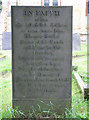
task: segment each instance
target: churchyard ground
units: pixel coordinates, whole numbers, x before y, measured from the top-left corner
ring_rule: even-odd
[[[6,58],[2,60],[0,60],[0,96],[1,94],[0,101],[0,110],[1,116],[2,118],[19,117],[23,117],[25,116],[23,112],[21,111],[12,109],[12,78],[12,65],[11,50],[7,50],[5,51],[0,51],[0,54],[5,55],[6,55]],[[89,118],[89,114],[87,110],[88,110],[88,101],[83,99],[83,93],[82,93],[80,88],[79,88],[77,83],[74,77],[74,72],[72,72],[72,108],[68,110],[68,109],[66,110],[65,115],[60,116],[58,117],[73,118]],[[73,57],[73,66],[75,66],[75,70],[77,67],[78,72],[80,75],[83,81],[86,83],[88,82],[87,79],[87,46],[86,44],[82,44],[81,49],[81,51],[77,51],[73,52],[73,56],[77,56],[75,57]],[[52,113],[50,108],[48,111],[45,111],[40,108],[40,112],[39,109],[37,112],[34,108],[29,115],[31,118],[32,116],[37,117],[42,116],[42,115],[46,117],[51,116],[59,116],[55,113]],[[79,55],[83,55],[84,56],[79,56]]]

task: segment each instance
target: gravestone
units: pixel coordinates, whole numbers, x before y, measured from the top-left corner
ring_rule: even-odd
[[[74,51],[79,50],[81,50],[81,45],[80,34],[78,33],[74,33],[73,36],[73,49]]]
[[[32,106],[37,107],[37,103],[43,106],[44,107],[51,102],[52,103],[54,104],[54,110],[60,114],[64,112],[66,107],[70,107],[71,105],[71,95],[72,91],[71,87],[72,83],[72,7],[66,7],[68,6],[62,7],[45,7],[39,6],[41,7],[23,6],[13,6],[12,9],[12,76],[13,100],[12,98],[13,107],[18,106],[23,110],[27,112]],[[43,100],[44,103],[46,104],[41,104]]]
[[[3,32],[2,37],[2,50],[10,50],[11,48],[11,32]]]

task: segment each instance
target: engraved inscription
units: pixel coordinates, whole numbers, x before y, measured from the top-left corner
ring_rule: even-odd
[[[29,99],[41,98],[50,99],[51,96],[53,100],[55,98],[59,99],[70,98],[71,94],[70,90],[71,90],[71,61],[71,27],[70,22],[72,21],[67,19],[69,18],[66,15],[66,8],[57,8],[53,7],[52,9],[46,8],[48,9],[30,7],[18,9],[18,6],[15,12],[13,12],[13,41],[13,48],[14,48],[13,52],[14,58],[13,56],[14,62],[13,68],[14,74],[14,83],[17,85],[13,87],[15,92],[14,97],[19,99],[20,97],[24,97],[24,99],[30,98]],[[68,14],[70,19],[71,18],[71,14]]]

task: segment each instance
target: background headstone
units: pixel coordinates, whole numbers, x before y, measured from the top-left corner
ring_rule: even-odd
[[[73,36],[73,50],[81,50],[81,43],[80,34],[78,33],[74,33]]]
[[[64,112],[66,107],[70,107],[72,98],[71,99],[72,88],[71,90],[72,80],[72,7],[31,7],[27,6],[22,7],[18,6],[20,7],[12,7],[12,75],[13,100],[13,107],[18,106],[23,110],[26,112],[27,111],[33,106],[36,108],[37,104],[43,105],[42,109],[45,105],[50,103],[50,100],[54,105],[54,110],[60,114]],[[45,104],[40,104],[42,100]]]
[[[3,32],[2,37],[2,50],[10,50],[11,48],[11,32]]]

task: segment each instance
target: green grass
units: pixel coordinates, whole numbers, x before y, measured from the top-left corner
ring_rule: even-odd
[[[85,100],[84,102],[83,95],[83,94],[76,81],[74,78],[74,73],[72,76],[72,101],[73,113],[75,111],[77,115],[78,116],[76,117],[81,116],[81,118],[89,117],[87,114],[87,101]]]
[[[0,55],[0,58],[5,58],[5,55]]]
[[[80,76],[84,82],[84,83],[88,84],[86,83],[89,83],[89,77],[88,79],[87,74],[89,74],[89,72],[87,70],[87,61],[88,63],[87,58],[87,45],[85,44],[81,44],[81,50],[77,51],[73,51],[73,56],[81,55],[85,55],[83,56],[73,58],[75,57],[73,57],[72,61],[72,65],[76,67],[77,65],[78,71],[78,72]]]
[[[1,93],[2,103],[1,102],[0,106],[2,106],[2,114],[4,110],[8,108],[6,107],[10,107],[12,104],[11,99],[12,101],[12,83],[11,79],[12,81],[12,76],[10,72],[9,72],[5,75],[3,75],[0,83],[1,88],[0,93]]]
[[[12,68],[11,63],[11,58],[12,60],[11,55],[11,51],[9,50],[7,51],[0,51],[0,54],[4,54],[2,55],[7,57],[7,58],[3,60],[0,61],[0,73],[3,72],[7,72],[12,70],[11,66]]]
[[[81,50],[75,51],[74,50],[72,54],[73,56],[80,55],[87,55],[87,44],[81,44]]]
[[[89,78],[87,78],[87,56],[83,56],[81,57],[73,58],[73,61],[72,62],[73,66],[77,66],[78,68],[77,67],[77,72],[78,72],[82,79],[85,83],[89,83]]]
[[[0,103],[0,109],[2,106],[2,118],[7,118],[14,117],[12,118],[19,117],[26,117],[22,111],[21,112],[18,108],[14,109],[16,110],[12,109],[12,73],[10,72],[11,70],[11,51],[2,51],[4,52],[0,52],[7,56],[7,58],[1,61],[0,62],[0,73],[3,72],[8,72],[4,75],[3,75],[0,81],[0,88],[2,85],[2,89],[0,89],[0,96],[2,92],[2,103]],[[86,100],[84,102],[83,97],[83,95],[80,89],[77,84],[76,80],[74,78],[74,73],[72,76],[72,109],[66,109],[65,114],[65,116],[60,116],[58,117],[73,118],[89,118],[89,114],[87,114],[87,104],[88,104]],[[43,109],[41,109],[40,105],[38,105],[38,109],[36,110],[33,106],[29,113],[29,117],[32,117],[47,116],[45,117],[49,116],[53,117],[54,116],[58,116],[55,112],[53,113],[50,108],[46,110],[45,108]],[[86,64],[86,56],[83,56],[81,60],[81,57],[75,58],[73,60],[73,64],[77,66],[78,66],[78,72],[82,74],[80,75],[86,75],[87,73],[86,66],[85,68]]]
[[[68,110],[68,108],[65,113],[65,116],[61,115],[63,116],[60,116],[54,112],[55,113],[53,113],[51,108],[49,106],[49,109],[41,108],[40,109],[40,105],[38,105],[38,109],[35,109],[33,106],[29,113],[28,116],[30,117],[34,117],[45,116],[45,117],[49,116],[53,117],[55,116],[69,118],[88,118],[89,116],[88,114],[87,116],[87,102],[83,100],[83,95],[77,84],[76,80],[74,79],[74,75],[71,76],[73,76],[72,81],[72,109]],[[8,118],[8,116],[11,117],[15,118],[16,117],[26,117],[23,112],[18,109],[18,108],[14,110],[11,106],[12,106],[11,97],[12,99],[12,80],[11,73],[7,73],[7,74],[3,76],[2,83],[1,82],[2,88],[2,99],[3,97],[2,104],[2,117],[4,118]]]

